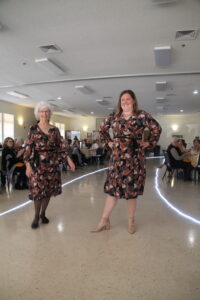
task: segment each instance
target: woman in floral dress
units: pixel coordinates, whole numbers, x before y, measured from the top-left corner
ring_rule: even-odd
[[[31,126],[26,144],[24,155],[24,161],[26,165],[26,174],[29,179],[29,199],[34,200],[35,214],[31,227],[34,229],[39,226],[39,218],[41,218],[42,223],[47,224],[49,221],[45,214],[51,196],[55,196],[61,194],[61,179],[60,164],[65,158],[73,172],[75,169],[74,163],[63,149],[63,143],[58,128],[49,124],[49,122],[51,115],[51,108],[49,104],[44,102],[39,102],[35,108],[35,117],[39,122],[35,125]]]
[[[118,198],[123,198],[127,200],[128,214],[128,232],[134,234],[135,230],[134,218],[136,209],[136,201],[138,196],[143,194],[144,189],[146,172],[144,151],[146,147],[151,148],[155,147],[161,132],[161,128],[157,121],[153,119],[151,115],[144,111],[138,109],[137,99],[133,91],[129,90],[125,90],[120,94],[117,113],[113,113],[109,115],[101,126],[99,131],[101,138],[107,142],[112,151],[107,176],[104,187],[104,191],[108,194],[106,200],[102,216],[100,221],[96,228],[93,229],[92,232],[99,232],[103,230],[110,229],[110,223],[109,218]],[[142,138],[145,128],[148,128],[150,133],[148,142],[144,142]],[[113,135],[112,139],[109,133],[109,129],[112,129]]]

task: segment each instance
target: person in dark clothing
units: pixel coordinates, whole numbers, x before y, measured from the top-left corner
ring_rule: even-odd
[[[190,156],[190,154],[191,153],[187,152],[182,153],[180,149],[179,142],[179,140],[175,139],[175,140],[171,142],[171,143],[168,147],[167,151],[170,161],[172,168],[176,169],[180,168],[183,169],[184,175],[184,180],[191,180],[191,176],[192,166],[190,162],[185,161],[183,160],[187,160],[188,156]]]
[[[11,168],[15,165],[14,173],[19,173],[17,177],[17,180],[15,186],[16,189],[23,189],[27,188],[27,178],[25,174],[26,169],[24,164],[23,163],[18,161],[18,156],[16,153],[14,146],[14,141],[12,138],[8,137],[4,140],[2,154],[2,169],[4,173],[4,175],[8,173],[7,172],[11,170]],[[5,184],[5,178],[4,176],[3,184]]]

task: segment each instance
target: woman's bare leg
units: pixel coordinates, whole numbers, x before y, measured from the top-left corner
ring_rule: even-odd
[[[131,199],[127,200],[128,216],[128,232],[130,233],[134,233],[135,231],[135,227],[134,220],[136,211],[137,199],[135,198],[136,199]]]
[[[96,228],[95,228],[90,232],[99,232],[105,229],[110,229],[110,223],[109,218],[117,202],[117,198],[109,195],[106,198],[103,211],[102,216],[99,223]]]

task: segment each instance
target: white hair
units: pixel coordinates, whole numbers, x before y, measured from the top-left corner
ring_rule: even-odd
[[[44,108],[48,109],[50,113],[50,118],[52,114],[52,111],[53,113],[52,107],[48,102],[42,101],[40,102],[38,102],[35,107],[34,112],[36,120],[40,121],[39,120],[39,114],[38,114],[41,109]]]

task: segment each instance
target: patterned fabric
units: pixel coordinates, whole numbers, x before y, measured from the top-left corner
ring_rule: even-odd
[[[30,129],[26,143],[24,158],[25,163],[29,162],[34,170],[34,174],[29,179],[29,198],[32,200],[39,200],[53,196],[59,195],[62,191],[61,186],[61,180],[60,163],[68,156],[67,152],[63,150],[64,145],[61,137],[58,128],[54,127],[50,128],[48,136],[41,130],[38,125],[33,125]]]
[[[117,116],[113,113],[108,116],[100,127],[99,131],[101,139],[107,142],[113,141],[112,154],[110,159],[108,172],[104,187],[104,192],[112,196],[119,198],[132,199],[143,194],[146,174],[144,150],[140,145],[145,128],[150,129],[150,135],[148,141],[150,144],[150,148],[153,148],[156,144],[161,133],[161,128],[157,121],[152,118],[152,116],[144,111],[140,111],[137,116],[131,116],[127,121],[121,116]],[[113,140],[111,138],[109,131],[111,127],[113,134]]]

